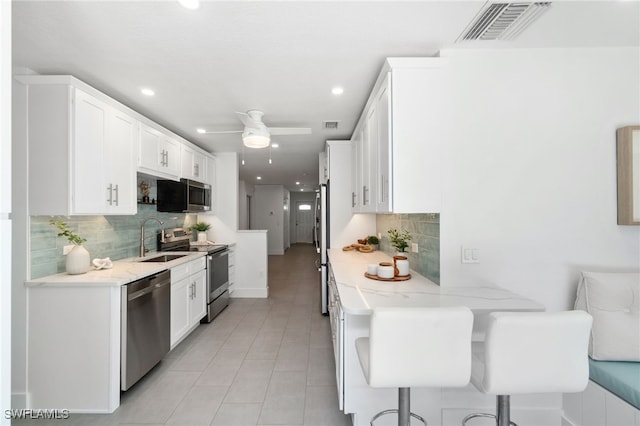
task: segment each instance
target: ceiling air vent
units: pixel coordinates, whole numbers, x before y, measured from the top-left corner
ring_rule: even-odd
[[[339,121],[335,120],[336,121],[323,121],[323,129],[328,130],[336,130],[338,129]]]
[[[550,7],[551,2],[536,2],[532,3],[490,3],[469,26],[458,41],[475,40],[512,40],[518,35],[541,15]]]

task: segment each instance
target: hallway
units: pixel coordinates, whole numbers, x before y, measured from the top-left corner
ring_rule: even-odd
[[[201,325],[146,376],[122,397],[121,405],[112,415],[72,414],[68,420],[14,420],[14,425],[131,425],[135,424],[158,425],[241,425],[316,425],[347,426],[351,421],[338,410],[335,377],[335,367],[328,318],[320,314],[318,273],[314,263],[317,255],[312,244],[293,245],[283,256],[269,256],[269,299],[231,299],[230,305],[211,323]]]

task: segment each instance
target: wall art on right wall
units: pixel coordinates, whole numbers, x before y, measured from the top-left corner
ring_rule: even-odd
[[[628,126],[617,129],[617,188],[618,210],[618,225],[640,225],[640,126]]]

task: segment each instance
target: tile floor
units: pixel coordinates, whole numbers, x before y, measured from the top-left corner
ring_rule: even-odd
[[[85,425],[226,425],[319,425],[336,426],[349,425],[351,421],[338,410],[334,362],[328,317],[320,315],[318,273],[314,263],[316,255],[313,245],[293,245],[284,256],[269,256],[269,299],[231,299],[230,305],[212,323],[201,325],[148,374],[122,397],[120,406],[112,415],[72,414],[67,420],[14,420],[12,424],[45,426],[51,424],[68,426]]]

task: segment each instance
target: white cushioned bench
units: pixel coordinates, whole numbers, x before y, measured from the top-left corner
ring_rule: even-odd
[[[640,273],[627,273],[582,272],[576,299],[575,308],[589,312],[594,319],[589,349],[590,384],[584,392],[576,394],[567,394],[563,396],[564,424],[579,426],[640,426]]]

